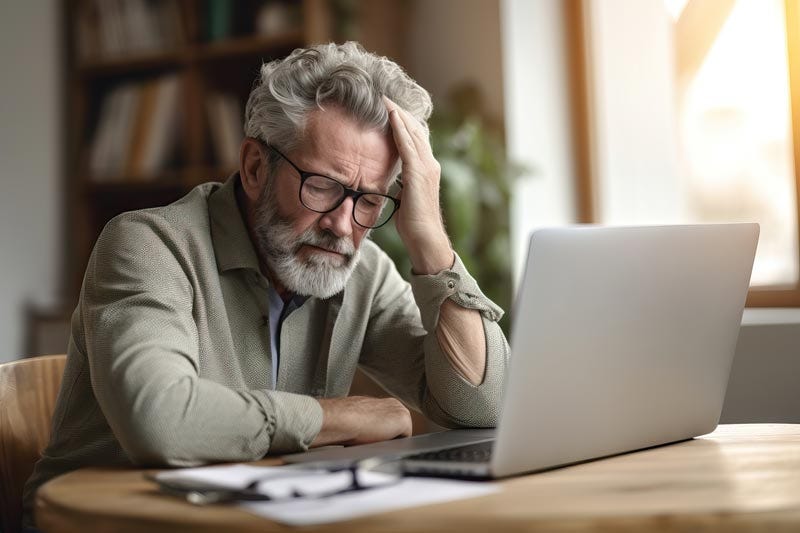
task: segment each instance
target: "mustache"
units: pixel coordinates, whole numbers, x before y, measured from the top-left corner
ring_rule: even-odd
[[[298,252],[302,246],[309,245],[329,250],[343,255],[349,259],[351,259],[355,253],[355,247],[353,243],[350,239],[338,237],[331,233],[326,231],[319,233],[310,228],[299,236],[293,250],[294,253]]]
[[[299,235],[294,235],[291,220],[278,212],[276,205],[276,198],[273,189],[265,187],[255,212],[255,233],[262,253],[274,261],[284,260],[288,257],[296,255],[304,245],[308,245],[329,250],[341,254],[344,258],[346,264],[352,263],[358,254],[352,237],[339,237],[327,229],[323,230],[312,226],[308,228]],[[371,229],[363,237],[368,237]]]

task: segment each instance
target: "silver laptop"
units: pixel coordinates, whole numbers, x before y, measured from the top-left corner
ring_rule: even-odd
[[[406,473],[471,478],[495,478],[548,469],[682,440],[711,432],[718,423],[735,349],[759,233],[758,224],[641,227],[574,227],[540,230],[532,233],[524,276],[515,305],[511,339],[511,361],[501,417],[496,432],[477,430],[450,431],[351,448],[328,449],[285,457],[289,462],[350,461],[372,456],[403,456]]]

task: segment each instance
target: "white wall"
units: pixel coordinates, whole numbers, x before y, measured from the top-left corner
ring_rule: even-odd
[[[0,131],[0,362],[16,359],[24,354],[24,306],[27,302],[50,305],[56,298],[61,267],[60,238],[61,211],[59,170],[61,166],[59,156],[61,145],[59,93],[62,89],[60,80],[58,2],[54,0],[36,0],[0,3]]]
[[[511,234],[515,286],[519,279],[527,248],[529,233],[537,227],[568,224],[575,220],[574,184],[576,175],[573,153],[568,73],[568,51],[564,34],[565,22],[564,3],[556,0],[531,1],[527,0],[502,0],[501,10],[505,91],[505,119],[508,157],[528,167],[531,172],[516,182],[511,215]]]

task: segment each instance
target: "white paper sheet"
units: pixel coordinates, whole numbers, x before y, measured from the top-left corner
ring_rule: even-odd
[[[247,511],[288,525],[313,525],[346,520],[367,515],[417,506],[482,496],[498,491],[500,487],[494,483],[461,481],[427,478],[403,478],[399,483],[379,486],[390,477],[376,472],[362,473],[362,479],[369,483],[375,483],[378,487],[356,492],[352,492],[321,498],[303,498],[290,500],[257,502],[242,502],[238,504]],[[351,483],[350,472],[325,473],[282,467],[260,467],[245,465],[232,465],[221,467],[207,467],[176,470],[159,473],[157,478],[169,481],[193,482],[198,484],[237,489],[245,488],[254,479],[266,479],[259,486],[259,491],[274,497],[285,497],[296,489],[306,494],[320,494],[347,487]],[[288,473],[292,473],[290,478],[282,477]]]
[[[412,507],[483,496],[500,490],[498,485],[484,482],[474,482],[434,479],[430,478],[405,478],[399,484],[365,491],[348,493],[321,499],[303,499],[279,502],[250,502],[239,504],[245,509],[256,514],[284,524],[296,526],[315,525],[346,520],[373,514]]]

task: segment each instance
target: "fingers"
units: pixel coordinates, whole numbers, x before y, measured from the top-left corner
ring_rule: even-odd
[[[397,110],[391,110],[389,116],[392,132],[394,140],[404,164],[418,158],[418,154],[416,144],[407,129]]]
[[[406,416],[404,423],[404,428],[398,436],[398,438],[407,437],[412,436],[413,432],[413,425],[411,417],[409,412]]]
[[[394,398],[384,398],[380,399],[370,399],[373,403],[370,410],[373,418],[371,425],[375,434],[365,439],[373,441],[411,436],[412,432],[412,422],[409,410],[401,402]]]
[[[407,407],[395,398],[388,398],[383,401],[386,402],[386,410],[385,415],[395,426],[395,434],[394,438],[407,437],[411,436],[413,428],[411,414]]]
[[[410,139],[418,156],[424,156],[429,154],[431,150],[427,133],[422,124],[402,108],[387,97],[383,96],[384,102],[388,111],[393,132],[400,129],[406,132],[402,137],[401,141],[406,142]],[[395,141],[398,141],[397,136],[395,136]]]

